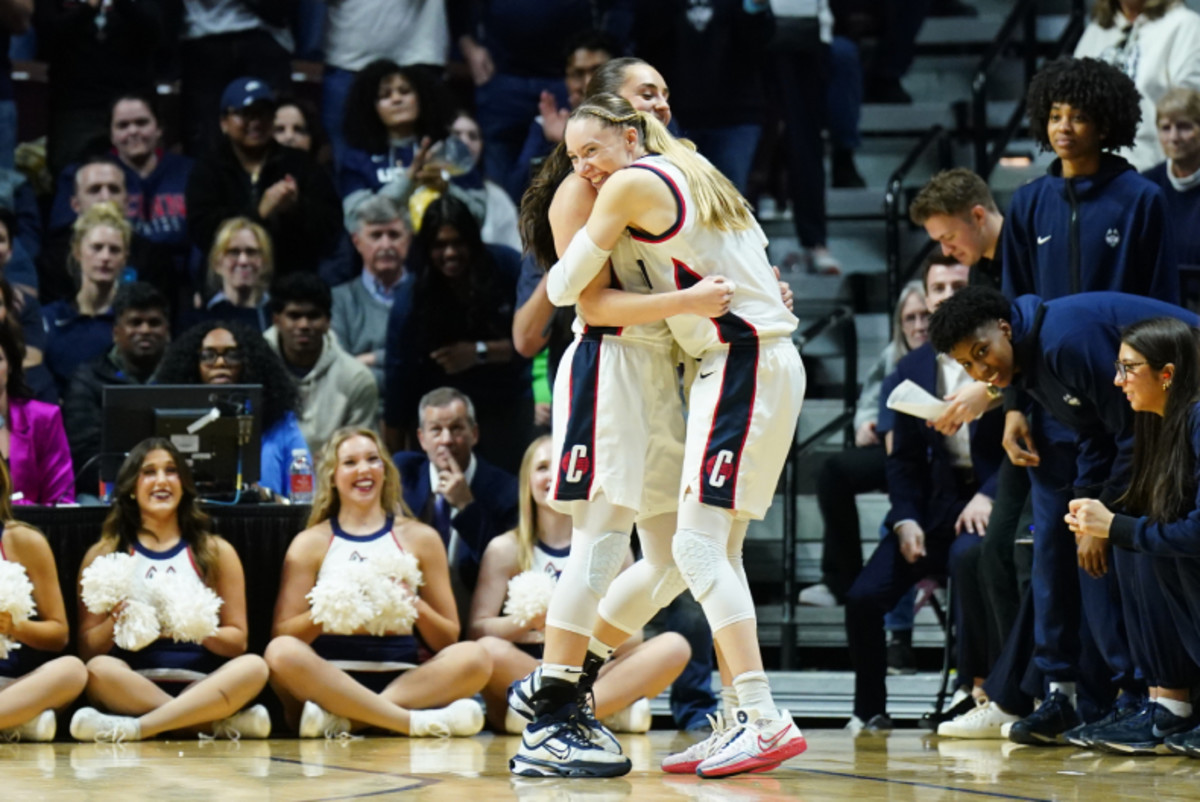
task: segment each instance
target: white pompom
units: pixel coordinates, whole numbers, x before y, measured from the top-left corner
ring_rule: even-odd
[[[370,591],[377,600],[380,615],[368,624],[368,631],[375,635],[384,635],[390,632],[410,632],[418,616],[415,595],[424,582],[418,559],[409,553],[397,551],[385,556],[373,558],[370,563],[376,573],[376,580]]]
[[[311,606],[311,616],[314,623],[320,624],[328,634],[352,634],[380,615],[378,593],[373,591],[379,574],[365,562],[353,562],[327,574],[319,580],[306,596]]]
[[[370,563],[379,574],[407,586],[411,592],[415,593],[424,583],[423,577],[418,560],[412,555],[406,552],[397,551],[386,556],[378,557],[373,557]]]
[[[546,612],[556,585],[556,579],[547,573],[530,570],[516,575],[509,580],[507,597],[503,610],[504,615],[514,615],[519,625],[526,626],[532,621]]]
[[[33,586],[24,567],[19,563],[5,560],[0,562],[0,612],[8,613],[14,623],[30,619],[37,610],[33,597]],[[0,659],[7,659],[10,650],[21,647],[20,641],[6,637],[0,637]]]
[[[157,640],[161,632],[157,609],[152,605],[138,600],[127,600],[114,626],[114,643],[119,647],[128,651],[139,651]]]
[[[81,598],[86,608],[94,614],[101,615],[107,614],[115,606],[129,597],[132,586],[135,564],[134,557],[129,554],[113,553],[96,558],[83,572],[81,579]]]
[[[151,598],[158,613],[163,632],[169,634],[175,642],[199,643],[216,634],[219,624],[219,610],[224,602],[209,587],[189,576],[166,574],[155,578],[150,585]]]

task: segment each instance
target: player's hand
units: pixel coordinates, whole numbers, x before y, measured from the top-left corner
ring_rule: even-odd
[[[780,271],[777,266],[771,266],[780,288],[781,299],[788,311],[790,312],[794,310],[794,295],[790,285],[782,280]]]
[[[956,535],[966,532],[981,535],[985,533],[993,506],[992,499],[981,493],[976,493],[960,514],[955,524],[955,531]]]
[[[473,501],[473,495],[464,473],[448,450],[443,452],[440,448],[435,466],[438,472],[438,486],[436,490],[457,510],[462,510]]]
[[[937,419],[931,422],[932,427],[942,434],[948,436],[955,434],[961,426],[982,416],[987,410],[991,403],[987,385],[982,382],[973,382],[944,397],[949,404],[947,410]]]
[[[456,342],[436,349],[430,353],[430,357],[449,375],[462,372],[478,364],[478,357],[475,342]]]
[[[689,305],[691,313],[702,317],[711,318],[720,317],[728,312],[735,287],[732,281],[720,276],[708,276],[686,291],[689,297]]]
[[[1012,463],[1019,467],[1037,467],[1040,463],[1040,458],[1033,443],[1032,433],[1027,418],[1021,411],[1011,410],[1006,413],[1005,427],[1002,444]]]
[[[914,522],[909,521],[900,524],[896,531],[899,542],[900,551],[905,560],[911,564],[926,556],[925,543],[925,534],[922,528]]]

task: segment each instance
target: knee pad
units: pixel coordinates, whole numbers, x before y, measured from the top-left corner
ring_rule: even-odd
[[[681,593],[687,589],[687,583],[676,565],[668,566],[655,566],[650,597],[652,603],[660,608],[664,607],[669,604]]]
[[[672,551],[677,566],[696,600],[701,602],[717,581],[719,566],[728,560],[725,545],[699,531],[682,529],[676,533],[673,543]]]
[[[599,597],[603,596],[620,571],[628,553],[630,536],[627,532],[611,531],[603,534],[589,543],[586,558],[586,580],[589,588]]]

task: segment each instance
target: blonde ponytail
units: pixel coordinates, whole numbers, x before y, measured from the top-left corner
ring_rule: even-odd
[[[748,204],[734,185],[709,162],[697,154],[693,142],[675,138],[655,116],[643,111],[637,111],[646,150],[660,154],[672,162],[685,176],[696,206],[696,212],[699,222],[722,231],[733,231],[751,229],[754,223]]]

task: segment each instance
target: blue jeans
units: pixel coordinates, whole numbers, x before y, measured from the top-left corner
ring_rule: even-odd
[[[695,144],[699,152],[703,155],[744,194],[747,190],[747,183],[762,130],[762,126],[758,123],[714,128],[688,128],[686,134]]]
[[[538,103],[542,91],[551,91],[558,99],[560,108],[567,107],[565,84],[561,78],[524,77],[497,73],[487,83],[475,89],[476,115],[482,132],[484,147],[483,162],[486,177],[504,186],[508,176],[520,153],[528,132],[530,123],[538,114]]]

